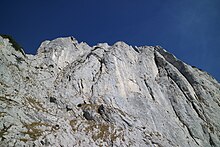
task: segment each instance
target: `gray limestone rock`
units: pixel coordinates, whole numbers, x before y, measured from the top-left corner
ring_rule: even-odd
[[[220,146],[220,84],[207,73],[182,62],[159,46],[154,47],[152,46],[132,47],[123,42],[118,42],[111,46],[105,43],[91,47],[85,43],[79,43],[72,37],[60,38],[50,41],[44,41],[39,48],[36,55],[25,55],[23,51],[15,49],[9,39],[0,37],[0,141],[0,146],[52,146],[50,147],[59,146],[67,147],[78,146],[118,146],[181,147],[216,147]]]

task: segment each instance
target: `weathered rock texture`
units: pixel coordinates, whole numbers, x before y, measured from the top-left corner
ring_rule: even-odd
[[[152,46],[134,47],[128,45],[123,42],[118,42],[111,46],[105,43],[92,47],[83,42],[79,43],[72,37],[60,38],[50,41],[46,41],[41,44],[36,55],[26,55],[20,50],[15,50],[9,40],[4,38],[0,37],[0,146],[49,146],[53,147],[58,146],[66,147],[79,146],[116,146],[121,147],[125,146],[186,147],[216,147],[220,146],[220,84],[205,72],[190,66],[179,60],[174,56],[158,46],[154,47]]]

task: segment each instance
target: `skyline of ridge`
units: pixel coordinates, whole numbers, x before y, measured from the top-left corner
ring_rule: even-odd
[[[179,59],[190,65],[195,66],[209,73],[219,81],[220,81],[220,31],[220,1],[216,0],[209,1],[207,0],[196,0],[192,1],[188,0],[179,1],[167,0],[166,2],[162,0],[147,0],[130,1],[124,0],[118,1],[114,0],[110,1],[103,1],[99,0],[89,1],[84,0],[80,1],[73,1],[69,0],[59,1],[28,1],[24,0],[12,2],[4,0],[0,2],[3,7],[0,11],[2,15],[0,26],[0,33],[12,35],[17,42],[23,47],[26,53],[35,54],[41,42],[65,36],[74,36],[79,42],[83,41],[92,46],[98,43],[105,42],[111,45],[118,41],[123,41],[132,46],[145,46],[143,45],[153,46],[160,45]]]

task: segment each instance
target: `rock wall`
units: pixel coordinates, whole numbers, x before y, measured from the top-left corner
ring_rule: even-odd
[[[133,47],[128,45],[123,42],[118,42],[111,46],[105,43],[91,47],[85,43],[78,43],[73,37],[61,38],[50,41],[44,41],[39,48],[36,55],[26,55],[20,50],[15,50],[9,39],[0,37],[0,146],[61,146],[65,147],[80,146],[127,146],[184,147],[188,146],[195,147],[216,147],[220,146],[220,84],[208,74],[179,60],[159,46],[153,47],[154,46]]]

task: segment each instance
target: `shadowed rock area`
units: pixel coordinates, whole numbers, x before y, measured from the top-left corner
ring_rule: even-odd
[[[64,147],[83,146],[108,146],[121,147],[125,146],[168,147],[220,147],[220,84],[207,73],[184,63],[171,54],[167,52],[161,47],[146,46],[138,47],[132,47],[123,42],[118,42],[111,46],[105,43],[99,44],[92,47],[83,42],[79,43],[72,37],[60,38],[50,41],[44,41],[39,48],[36,55],[25,55],[22,49],[15,49],[11,41],[6,37],[0,37],[0,146],[3,147],[13,146],[17,147],[22,146],[47,146],[51,147],[60,146]]]

